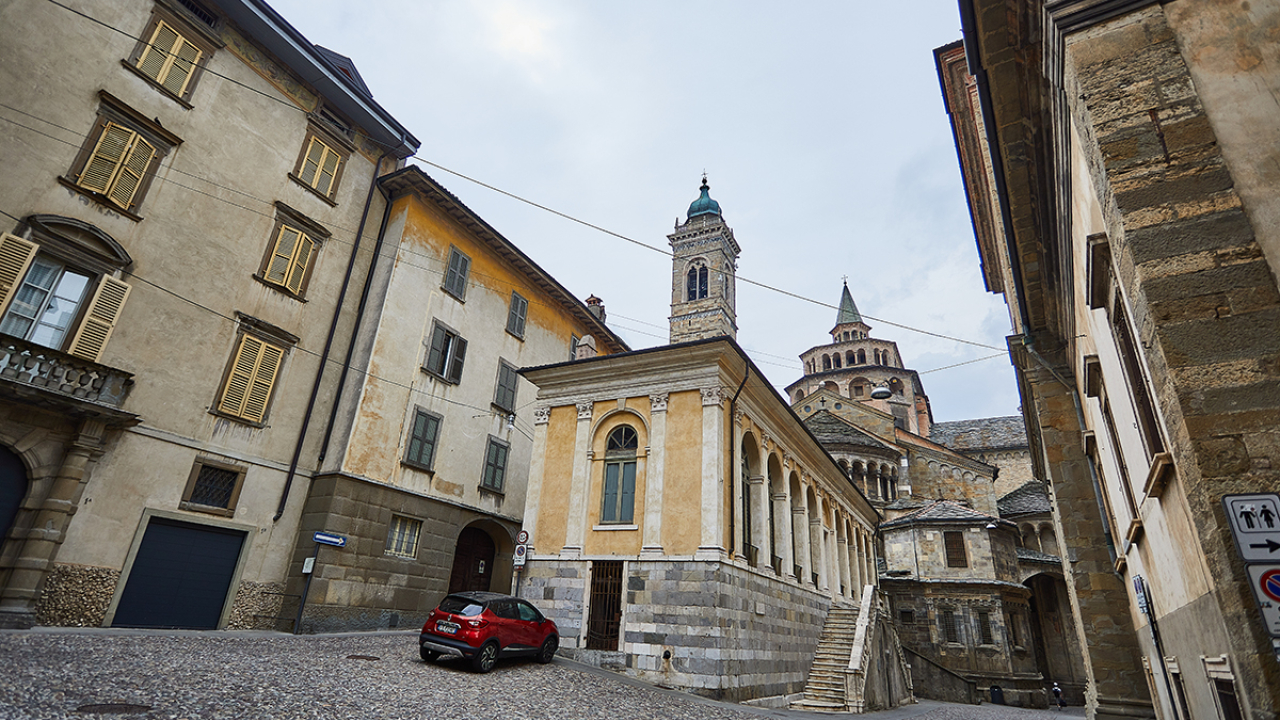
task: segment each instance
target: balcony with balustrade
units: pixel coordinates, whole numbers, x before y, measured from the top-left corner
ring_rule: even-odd
[[[0,398],[35,406],[59,414],[77,417],[93,417],[106,421],[109,425],[124,426],[137,424],[139,417],[121,409],[134,381],[132,374],[11,336],[0,334]]]

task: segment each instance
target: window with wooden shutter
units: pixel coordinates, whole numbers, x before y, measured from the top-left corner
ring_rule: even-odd
[[[193,77],[195,69],[203,55],[202,51],[170,24],[160,19],[157,23],[148,43],[137,61],[136,66],[140,72],[155,81],[165,89],[179,97],[184,96]]]
[[[316,243],[310,236],[297,228],[282,224],[279,228],[263,277],[267,282],[284,288],[295,295],[300,295],[302,291],[311,260],[315,253]]]
[[[0,237],[0,314],[6,312],[15,294],[20,282],[26,274],[38,251],[37,244],[7,233]]]
[[[503,490],[509,447],[506,442],[490,436],[486,452],[486,462],[481,485],[483,489],[499,492]]]
[[[306,146],[296,173],[296,179],[325,198],[330,198],[333,194],[342,163],[348,154],[336,148],[337,143],[327,142],[315,134],[309,132]]]
[[[285,354],[285,349],[250,334],[242,334],[218,404],[219,412],[256,423],[263,421],[280,366]]]
[[[120,207],[127,210],[135,205],[135,197],[142,183],[147,170],[156,154],[156,148],[139,133],[118,123],[108,121],[79,179],[80,186],[103,195]]]
[[[451,329],[437,321],[433,321],[433,328],[430,343],[423,366],[424,370],[450,383],[460,382],[468,342]]]
[[[518,385],[518,375],[515,367],[500,359],[498,375],[493,403],[497,407],[508,412],[514,412]]]
[[[510,303],[507,325],[507,331],[517,337],[523,339],[528,309],[528,300],[523,297],[517,292],[513,292]]]
[[[443,288],[452,295],[461,301],[465,298],[470,262],[470,258],[455,247],[451,247],[448,263],[443,281]]]
[[[94,362],[98,361],[114,329],[123,307],[131,290],[131,285],[111,277],[103,277],[94,295],[87,308],[79,329],[75,334],[68,349],[69,353]]]
[[[442,419],[439,415],[417,408],[410,430],[410,435],[406,450],[405,463],[429,471],[433,469],[435,451],[438,441],[440,426]]]

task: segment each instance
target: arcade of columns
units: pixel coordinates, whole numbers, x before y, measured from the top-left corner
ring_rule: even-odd
[[[769,572],[836,597],[852,600],[860,599],[862,586],[877,584],[873,531],[840,495],[856,492],[846,477],[834,475],[844,487],[832,487],[828,478],[819,478],[744,413],[738,411],[734,426],[733,554],[761,572]]]

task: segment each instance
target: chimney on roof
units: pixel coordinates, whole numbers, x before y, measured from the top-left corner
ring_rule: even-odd
[[[590,312],[603,324],[606,320],[606,314],[603,300],[595,295],[591,295],[585,301]]]
[[[575,350],[575,360],[587,359],[598,356],[596,342],[592,335],[586,335],[579,340]]]

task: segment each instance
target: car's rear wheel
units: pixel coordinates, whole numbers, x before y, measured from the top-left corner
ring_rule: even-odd
[[[433,662],[439,657],[440,653],[425,647],[420,647],[420,656],[424,662]]]
[[[541,646],[536,658],[539,663],[547,664],[552,662],[558,647],[558,638],[554,635],[550,635]]]
[[[496,663],[498,652],[498,644],[492,641],[483,645],[472,661],[472,667],[475,672],[480,673],[487,673],[491,671]]]

